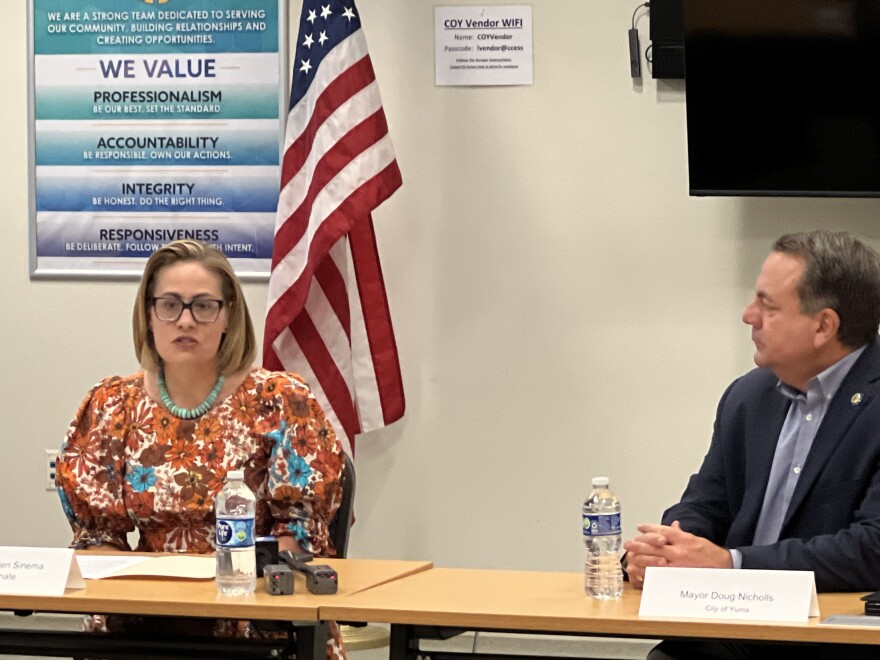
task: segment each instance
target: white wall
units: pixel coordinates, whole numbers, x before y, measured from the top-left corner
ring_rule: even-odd
[[[696,199],[687,197],[684,86],[629,79],[626,32],[635,3],[589,0],[536,0],[534,6],[535,85],[527,88],[438,88],[433,85],[433,3],[416,0],[362,0],[360,6],[405,184],[375,215],[408,398],[408,416],[389,430],[357,440],[357,519],[351,549],[354,556],[433,559],[437,565],[578,570],[582,557],[578,511],[592,475],[606,473],[623,501],[626,532],[631,536],[638,521],[654,521],[678,496],[707,448],[715,404],[728,381],[751,366],[750,334],[738,319],[772,239],[786,231],[826,226],[850,230],[880,248],[880,202],[873,200]],[[44,490],[42,449],[57,446],[85,390],[105,374],[135,371],[128,324],[135,283],[29,281],[28,271],[25,2],[14,2],[6,8],[0,111],[0,249],[0,374],[0,487],[9,504],[0,508],[0,544],[66,545],[70,536],[55,495]],[[259,333],[265,311],[265,284],[245,286]],[[646,46],[648,21],[639,24]]]

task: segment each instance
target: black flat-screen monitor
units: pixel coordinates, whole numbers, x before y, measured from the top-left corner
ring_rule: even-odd
[[[880,196],[880,0],[684,0],[687,128],[690,194],[695,195],[806,196]]]

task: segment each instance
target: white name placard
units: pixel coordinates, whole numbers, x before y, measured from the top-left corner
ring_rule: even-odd
[[[0,594],[60,596],[64,594],[65,588],[78,589],[84,588],[85,584],[76,561],[74,550],[68,549],[33,547],[18,547],[0,546]]]
[[[812,616],[819,616],[814,574],[809,571],[785,571],[652,567],[647,569],[639,614],[646,617],[679,617],[705,619],[726,619],[766,621],[805,622]]]

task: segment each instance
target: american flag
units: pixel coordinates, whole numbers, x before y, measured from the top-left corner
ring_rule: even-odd
[[[268,369],[298,372],[308,382],[347,451],[353,452],[354,435],[390,424],[404,414],[404,396],[396,346],[370,213],[402,185],[359,15],[352,0],[304,0],[298,33],[284,152],[264,338],[263,363]]]

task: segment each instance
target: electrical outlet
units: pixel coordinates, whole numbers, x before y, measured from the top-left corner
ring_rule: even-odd
[[[55,481],[56,471],[56,460],[58,451],[54,449],[46,449],[45,452],[44,462],[45,474],[45,489],[48,491],[55,491],[56,489]]]

